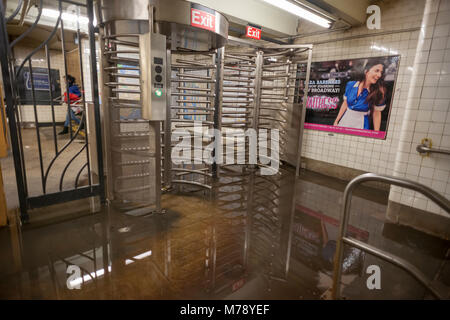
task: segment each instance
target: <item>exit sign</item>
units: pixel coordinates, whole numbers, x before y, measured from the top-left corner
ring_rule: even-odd
[[[191,8],[191,26],[192,26],[212,31],[216,31],[216,27],[215,14],[210,13],[205,11],[194,8]]]
[[[247,25],[246,30],[246,37],[258,40],[262,39],[261,38],[261,28],[260,28],[253,26]]]

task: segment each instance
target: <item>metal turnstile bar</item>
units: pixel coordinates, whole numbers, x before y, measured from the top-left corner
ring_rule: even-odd
[[[215,80],[203,80],[197,79],[199,80],[189,79],[181,79],[173,78],[172,77],[171,82],[175,82],[192,83],[214,83],[217,81]]]
[[[172,180],[172,183],[179,184],[185,184],[197,186],[202,187],[208,189],[212,189],[212,186],[208,185],[193,181],[185,180]]]

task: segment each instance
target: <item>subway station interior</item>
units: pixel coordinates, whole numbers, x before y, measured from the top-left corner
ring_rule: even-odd
[[[0,2],[1,119],[0,124],[0,299],[5,300],[384,300],[450,300],[450,0],[33,0],[4,0]]]

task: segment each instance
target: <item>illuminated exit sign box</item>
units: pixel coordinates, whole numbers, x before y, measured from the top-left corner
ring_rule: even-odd
[[[207,12],[207,11],[196,8],[191,8],[191,26],[204,29],[215,32],[216,28],[216,20],[215,13],[211,12]]]
[[[247,25],[246,30],[246,37],[258,40],[262,39],[261,38],[261,27],[249,25]]]

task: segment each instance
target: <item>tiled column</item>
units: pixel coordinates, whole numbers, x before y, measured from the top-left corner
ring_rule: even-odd
[[[425,6],[418,45],[411,76],[410,85],[405,111],[403,115],[400,134],[396,151],[394,175],[407,178],[429,186],[447,198],[450,198],[450,156],[433,154],[428,157],[423,157],[415,150],[424,137],[432,140],[433,148],[450,149],[450,0],[427,0]],[[447,214],[424,196],[412,191],[397,187],[391,187],[388,215],[389,218],[400,223],[409,225],[427,232],[447,237],[450,220],[439,218]]]

